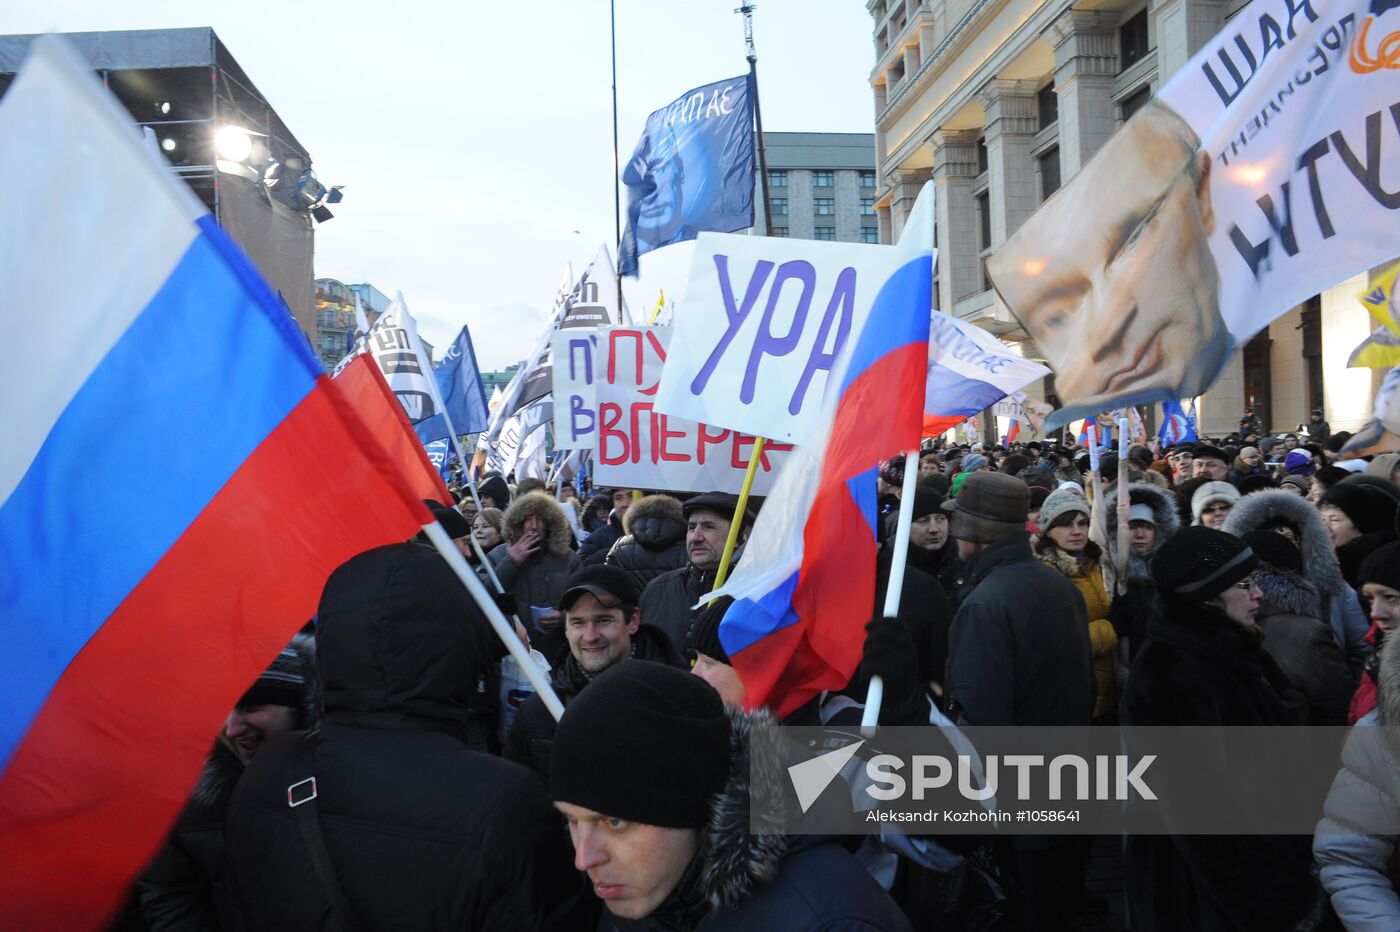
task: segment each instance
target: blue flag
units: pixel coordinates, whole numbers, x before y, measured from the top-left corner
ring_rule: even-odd
[[[1183,409],[1180,401],[1170,401],[1162,403],[1163,421],[1159,429],[1158,440],[1161,445],[1170,446],[1185,442],[1193,442],[1197,440],[1195,411],[1195,403],[1193,398],[1191,413],[1188,415]]]
[[[732,232],[753,226],[754,162],[753,109],[747,74],[690,90],[669,105],[650,114],[643,133],[620,178],[628,190],[628,219],[620,250],[620,270],[623,275],[636,276],[639,256],[656,248],[693,239],[702,231]]]
[[[486,429],[489,419],[487,402],[468,328],[464,326],[433,371],[435,375],[447,415],[446,419],[439,414],[415,424],[415,429],[423,443],[449,436],[448,419],[460,435],[480,432]]]

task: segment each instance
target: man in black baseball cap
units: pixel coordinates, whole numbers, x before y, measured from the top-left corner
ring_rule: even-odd
[[[605,565],[585,566],[571,576],[557,606],[564,619],[564,635],[569,649],[552,674],[552,685],[564,703],[570,703],[598,674],[634,656],[685,669],[686,663],[664,632],[642,621],[639,590],[629,575],[616,567]],[[526,699],[513,721],[503,753],[506,758],[528,766],[547,776],[556,722],[538,695]]]

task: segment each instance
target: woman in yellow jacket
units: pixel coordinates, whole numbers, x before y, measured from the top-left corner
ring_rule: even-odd
[[[1112,599],[1106,586],[1104,555],[1101,548],[1090,539],[1090,505],[1083,497],[1071,490],[1063,489],[1048,495],[1040,511],[1041,532],[1034,545],[1035,553],[1044,563],[1060,571],[1074,583],[1085,600],[1097,693],[1093,715],[1099,721],[1113,711],[1115,702],[1115,661],[1119,638],[1109,618]]]

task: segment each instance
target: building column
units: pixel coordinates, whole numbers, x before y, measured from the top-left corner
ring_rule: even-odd
[[[992,79],[978,92],[978,99],[984,110],[984,132],[988,163],[991,246],[997,247],[1006,241],[1037,206],[1034,169],[1030,152],[1037,124],[1036,82],[1027,80]]]
[[[1211,39],[1220,31],[1224,24],[1227,4],[1221,0],[1149,0],[1149,18],[1155,42],[1159,80],[1165,82]]]
[[[936,188],[936,214],[940,292],[936,298],[940,310],[953,314],[958,300],[981,291],[978,235],[975,205],[971,193],[972,184],[978,174],[977,157],[978,130],[938,130],[930,139],[934,157],[933,177]]]
[[[928,170],[899,171],[892,191],[890,211],[892,243],[897,242],[906,221],[924,184],[930,179],[932,173]]]
[[[1059,147],[1062,179],[1068,180],[1116,130],[1117,117],[1112,100],[1112,84],[1118,69],[1118,47],[1114,21],[1109,14],[1068,9],[1051,26],[1047,34],[1054,48],[1055,64],[1055,89],[1058,96]]]

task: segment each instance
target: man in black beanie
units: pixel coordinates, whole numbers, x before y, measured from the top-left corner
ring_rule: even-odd
[[[765,932],[819,928],[837,916],[852,928],[906,930],[909,924],[864,868],[840,846],[814,837],[789,838],[779,834],[750,834],[748,785],[751,753],[777,753],[748,741],[754,719],[739,711],[727,712],[719,694],[700,678],[660,664],[636,660],[608,670],[571,704],[557,730],[551,763],[550,796],[567,821],[575,849],[575,867],[586,874],[608,910],[600,929],[632,928],[628,921],[646,920],[645,928],[684,929],[764,928]],[[782,761],[764,760],[762,768],[782,773]]]
[[[957,547],[949,535],[947,514],[940,509],[945,498],[930,487],[915,487],[903,587],[897,617],[909,632],[916,648],[920,683],[937,682],[940,693],[947,659],[947,640],[954,609],[943,585],[956,591],[956,575],[962,564],[956,555]],[[892,514],[887,535],[877,557],[876,595],[872,610],[874,617],[882,616],[893,561],[898,515]]]

